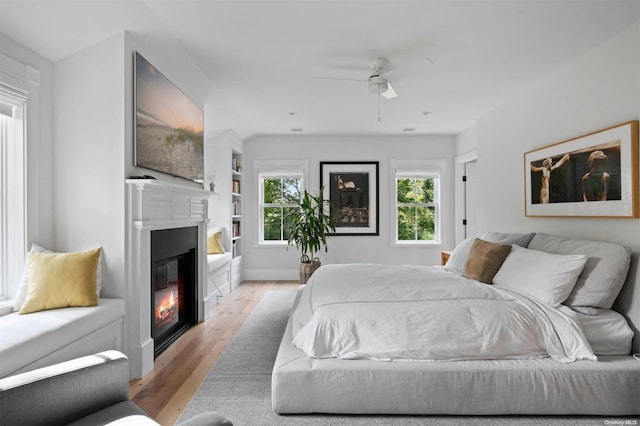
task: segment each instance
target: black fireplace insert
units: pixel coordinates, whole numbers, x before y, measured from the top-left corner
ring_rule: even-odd
[[[198,232],[197,227],[186,227],[152,231],[151,236],[151,336],[154,340],[154,353],[156,357],[168,347],[189,328],[196,323],[197,266]]]

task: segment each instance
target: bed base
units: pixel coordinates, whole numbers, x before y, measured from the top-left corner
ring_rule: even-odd
[[[565,364],[550,359],[518,360],[435,362],[385,362],[366,360],[311,359],[292,344],[292,327],[289,321],[279,348],[272,375],[272,408],[278,414],[310,413],[363,414],[450,415],[594,415],[613,416],[640,415],[640,362],[631,356],[601,356],[597,362],[581,361]]]

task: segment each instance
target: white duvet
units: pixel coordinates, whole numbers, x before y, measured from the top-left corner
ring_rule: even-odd
[[[298,304],[292,315],[293,344],[314,358],[372,359],[377,360],[420,360],[443,361],[479,359],[513,359],[536,358],[550,356],[562,362],[570,362],[581,359],[597,360],[576,318],[523,294],[474,281],[439,267],[378,265],[368,264],[325,265],[315,271],[302,293]]]

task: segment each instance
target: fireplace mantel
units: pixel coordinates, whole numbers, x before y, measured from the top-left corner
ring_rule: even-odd
[[[126,179],[127,195],[126,246],[127,302],[127,353],[129,357],[131,378],[141,378],[154,367],[154,344],[151,335],[151,299],[150,295],[151,281],[151,231],[156,230],[197,226],[199,236],[197,262],[197,322],[204,321],[204,281],[207,273],[206,248],[209,191],[152,179]]]

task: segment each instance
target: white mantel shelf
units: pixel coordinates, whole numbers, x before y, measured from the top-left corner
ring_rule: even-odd
[[[198,227],[198,240],[197,316],[199,323],[205,319],[204,281],[207,274],[206,249],[208,214],[208,200],[211,192],[206,190],[153,179],[126,179],[127,192],[126,249],[126,274],[128,294],[127,312],[128,348],[127,353],[130,359],[130,378],[141,378],[154,367],[154,343],[151,337],[151,232],[155,230],[169,229],[194,226]]]
[[[177,224],[181,226],[187,226],[191,223],[196,224],[203,220],[208,221],[203,201],[207,200],[212,192],[201,189],[152,179],[127,179],[126,183],[139,195],[131,197],[131,225],[136,228],[165,229]]]

